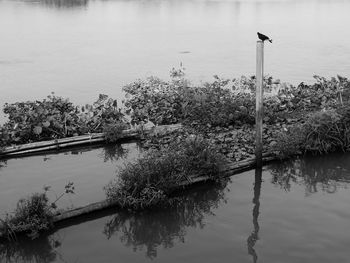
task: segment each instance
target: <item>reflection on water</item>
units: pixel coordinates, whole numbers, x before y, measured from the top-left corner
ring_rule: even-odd
[[[209,185],[197,191],[188,193],[186,196],[179,197],[175,204],[170,208],[154,211],[148,211],[135,213],[131,212],[118,212],[105,226],[104,232],[108,239],[115,235],[117,235],[122,243],[126,246],[131,248],[135,251],[146,249],[146,256],[151,259],[157,257],[157,247],[171,248],[178,242],[185,242],[186,231],[187,227],[203,229],[205,225],[204,220],[206,216],[215,215],[213,211],[220,206],[221,202],[227,202],[225,197],[227,181],[215,184],[215,186]]]
[[[262,168],[256,168],[255,173],[254,191],[253,204],[254,205],[252,214],[253,220],[253,224],[254,228],[250,236],[248,237],[247,242],[248,250],[248,254],[252,256],[253,260],[254,263],[256,263],[258,259],[258,256],[254,248],[254,247],[256,243],[259,239],[259,232],[260,228],[258,220],[259,215],[260,211],[260,195],[261,191],[262,175]]]
[[[323,191],[329,193],[335,193],[339,187],[347,188],[347,186],[350,181],[350,169],[349,154],[341,154],[343,155],[315,156],[311,156],[294,160],[289,160],[282,162],[273,164],[270,166],[272,177],[272,183],[278,185],[287,191],[290,191],[292,185],[295,184],[305,185],[305,192],[306,196],[319,191]]]
[[[112,162],[116,162],[117,161],[121,158],[123,159],[127,158],[127,157],[129,150],[122,146],[122,144],[110,144],[112,145],[108,145],[102,148],[102,153],[101,151],[100,157],[103,158],[104,162],[108,162],[108,161]]]
[[[116,176],[116,169],[122,166],[126,162],[137,157],[140,152],[136,143],[128,143],[126,144],[109,144],[102,147],[97,145],[89,145],[82,148],[74,148],[62,150],[55,152],[42,153],[39,155],[0,160],[0,217],[6,212],[14,209],[18,200],[35,192],[41,192],[44,185],[50,185],[54,191],[59,191],[64,188],[68,181],[74,182],[76,189],[76,195],[70,197],[60,201],[59,206],[61,208],[84,205],[87,203],[100,201],[106,197],[102,187]]]
[[[66,150],[64,154],[67,155],[71,154],[72,155],[81,155],[85,153],[89,152],[93,149],[97,149],[101,151],[98,155],[104,162],[116,162],[120,159],[125,159],[128,157],[129,149],[128,149],[120,143],[111,143],[113,144],[108,144],[101,147],[101,145],[90,146],[84,147],[79,147],[68,151]],[[50,157],[44,157],[44,161],[51,159]],[[141,150],[138,148],[140,148],[138,144],[136,144],[137,151]]]
[[[87,5],[89,1],[90,0],[22,0],[22,1],[30,3],[41,4],[49,7],[60,8],[66,8],[83,7]]]
[[[6,166],[7,165],[7,161],[5,160],[0,159],[0,171],[1,169],[1,168]]]
[[[19,239],[15,241],[5,243],[5,242],[0,243],[0,262],[8,263],[17,262],[38,262],[47,263],[56,261],[57,257],[63,259],[59,252],[57,250],[61,245],[62,239],[57,235],[53,235],[49,236],[41,236],[34,241],[27,238]]]
[[[330,77],[339,74],[348,77],[350,56],[350,38],[348,33],[350,1],[298,0],[299,1],[257,0],[131,0],[90,1],[84,0],[0,0],[0,30],[1,34],[0,49],[1,90],[0,103],[43,99],[52,91],[60,96],[67,97],[76,104],[81,105],[92,102],[100,91],[120,100],[124,97],[121,87],[137,79],[152,75],[168,79],[170,68],[178,66],[181,62],[185,65],[187,77],[195,83],[212,80],[214,74],[229,78],[255,74],[255,48],[257,31],[265,32],[274,39],[274,44],[266,46],[266,73],[282,80],[297,84],[303,81],[310,82],[314,74]],[[0,124],[6,120],[0,113]]]
[[[231,262],[233,254],[236,262],[244,263],[259,262],[282,262],[286,263],[305,262],[349,262],[348,244],[349,236],[345,230],[349,227],[350,212],[348,208],[350,201],[350,195],[346,189],[349,184],[350,154],[308,157],[270,165],[267,169],[247,172],[232,177],[232,181],[215,184],[206,184],[186,192],[173,207],[160,210],[137,212],[108,210],[103,213],[89,217],[83,217],[76,221],[67,222],[54,234],[32,241],[20,241],[16,244],[0,244],[0,262],[111,262],[117,258],[122,262],[145,262],[145,258],[171,263],[182,262]],[[302,195],[306,191],[307,196]],[[307,197],[312,194],[313,198]]]

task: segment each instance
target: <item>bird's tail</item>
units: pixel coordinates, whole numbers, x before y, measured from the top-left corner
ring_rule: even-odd
[[[268,39],[269,42],[272,43],[272,39]]]

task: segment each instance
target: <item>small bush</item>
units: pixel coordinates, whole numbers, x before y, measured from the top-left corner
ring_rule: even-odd
[[[119,121],[115,121],[104,125],[103,128],[103,132],[105,136],[105,140],[112,143],[117,141],[121,136],[123,131],[124,130],[128,128],[128,125],[125,123]]]
[[[144,81],[140,80],[123,87],[127,98],[124,102],[126,108],[126,112],[130,114],[133,124],[138,124],[150,121],[159,125],[183,122],[188,125],[220,126],[239,125],[243,123],[254,123],[254,103],[250,94],[245,93],[235,94],[228,87],[229,80],[214,76],[214,81],[206,83],[200,87],[192,86],[184,77],[183,72],[174,74],[172,71],[172,77],[171,81],[164,81],[154,77],[150,77]]]
[[[210,83],[206,83],[203,87],[197,88],[187,89],[184,95],[184,101],[183,112],[185,124],[205,126],[214,126],[226,127],[230,125],[234,125],[238,126],[245,123],[250,123],[251,125],[254,121],[254,116],[252,113],[253,104],[251,95],[247,93],[234,93],[227,87],[229,80],[225,79],[221,79],[217,76],[214,76],[215,80]]]
[[[332,152],[338,150],[345,150],[346,146],[343,141],[343,135],[344,133],[342,125],[340,122],[341,118],[339,114],[334,110],[324,111],[316,112],[310,115],[307,119],[304,125],[304,129],[306,134],[305,149],[306,151],[324,153]]]
[[[177,80],[177,79],[167,82],[155,77],[151,77],[144,80],[139,80],[127,85],[123,88],[127,98],[124,102],[126,108],[126,112],[131,115],[131,123],[136,124],[145,123],[149,121],[159,125],[179,123],[182,118],[182,102],[181,89],[187,86],[187,82],[183,80]]]
[[[164,147],[159,150],[151,150],[145,153],[144,156],[133,163],[128,163],[119,173],[118,178],[110,182],[105,188],[107,199],[118,203],[121,207],[125,207],[135,209],[140,209],[154,206],[166,203],[170,200],[168,196],[169,191],[179,184],[186,181],[190,181],[193,176],[203,175],[204,174],[216,178],[219,174],[220,165],[223,159],[207,141],[200,137],[193,136],[181,141],[171,143],[168,147]]]
[[[20,199],[17,204],[16,208],[13,214],[7,214],[5,219],[0,219],[0,237],[5,237],[11,240],[16,239],[16,234],[26,234],[33,239],[39,236],[39,232],[47,230],[52,227],[52,220],[54,212],[57,208],[56,202],[61,199],[65,194],[74,194],[74,186],[72,182],[69,182],[65,187],[65,191],[61,195],[57,197],[55,201],[50,203],[48,198],[47,193],[51,188],[48,186],[44,187],[44,192],[40,193],[35,193],[28,197]]]
[[[277,137],[277,143],[274,149],[283,157],[285,157],[306,152],[323,154],[340,150],[342,151],[346,151],[350,149],[350,105],[346,105],[341,107],[336,110],[324,110],[315,112],[311,114],[306,118],[305,123],[292,126],[288,131],[280,133]]]
[[[304,151],[306,136],[304,127],[301,125],[294,125],[296,126],[292,126],[289,130],[282,132],[278,133],[276,139],[276,145],[274,145],[272,150],[276,152],[277,152],[279,158],[283,159],[291,157],[297,155],[302,154]]]
[[[27,233],[30,237],[35,238],[40,231],[49,229],[52,225],[52,214],[49,208],[49,201],[45,193],[36,193],[26,199],[21,199],[18,201],[16,209],[13,216],[7,215],[5,219],[2,221],[2,225],[0,229],[0,232],[2,232],[2,236],[9,236],[13,233]]]

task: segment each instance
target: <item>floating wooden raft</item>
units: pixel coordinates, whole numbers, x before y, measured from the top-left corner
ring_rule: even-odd
[[[5,158],[17,156],[27,154],[31,154],[44,151],[56,150],[69,147],[80,145],[88,144],[101,143],[105,141],[105,137],[103,133],[93,133],[93,134],[71,137],[47,141],[44,141],[13,146],[4,148],[6,149],[0,153],[0,158]],[[167,125],[157,126],[150,128],[146,128],[140,132],[140,130],[132,129],[124,130],[121,135],[119,139],[139,139],[141,136],[141,134],[164,133],[174,131],[179,129],[182,127],[181,124],[176,124],[174,125]]]
[[[115,202],[104,200],[104,201],[88,204],[88,205],[65,211],[58,215],[54,216],[53,222],[56,223],[76,217],[95,212],[105,209],[113,207],[117,205]],[[256,164],[256,158],[250,158],[248,159],[234,163],[229,163],[223,167],[221,175],[222,178],[228,177],[241,172],[249,170],[254,168]],[[207,181],[214,180],[210,177],[206,176],[198,176],[175,187],[172,191],[180,190],[195,184],[202,183]],[[265,163],[275,160],[276,158],[270,155],[265,154],[263,160],[264,164]]]

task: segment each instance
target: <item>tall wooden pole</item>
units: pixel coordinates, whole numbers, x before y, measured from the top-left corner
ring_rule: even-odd
[[[264,50],[264,41],[257,41],[256,65],[256,147],[255,151],[256,159],[256,163],[257,167],[262,167],[262,158],[263,144],[262,140],[263,128],[263,82]]]

